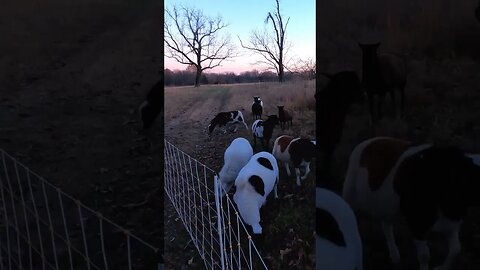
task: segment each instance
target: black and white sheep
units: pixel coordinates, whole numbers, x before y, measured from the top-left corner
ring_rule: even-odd
[[[236,190],[233,198],[237,206],[240,215],[245,222],[246,223],[251,226],[254,234],[261,234],[262,232],[260,213],[260,209],[265,203],[267,197],[273,189],[275,198],[278,198],[277,189],[279,178],[279,174],[278,165],[274,157],[269,152],[259,152],[251,157],[250,161],[241,169],[235,181]]]
[[[356,217],[350,206],[339,196],[335,193],[329,190],[321,188],[316,188],[316,269],[327,270],[363,270],[363,250],[361,238],[358,229]]]
[[[406,63],[399,57],[392,54],[377,54],[377,50],[380,44],[381,43],[367,44],[363,44],[359,43],[359,46],[362,50],[362,86],[368,98],[371,125],[375,122],[374,107],[374,99],[377,98],[377,113],[378,119],[382,119],[382,107],[386,92],[390,94],[393,104],[393,108],[396,114],[395,95],[395,91],[400,92],[401,101],[400,110],[400,114],[403,115],[404,111],[405,98],[406,74]]]
[[[217,125],[220,126],[225,126],[228,124],[230,124],[243,123],[248,131],[248,127],[241,111],[230,111],[228,112],[221,112],[219,113],[213,118],[208,126],[209,133],[211,134]],[[237,129],[236,127],[234,131],[238,130]],[[226,130],[223,132],[226,133]]]
[[[264,149],[268,149],[269,145],[269,142],[272,136],[274,127],[278,124],[278,117],[275,115],[270,115],[267,120],[262,120],[260,119],[255,121],[252,125],[252,133],[254,140],[254,149],[256,146],[256,140],[258,137],[261,141],[262,145]]]
[[[258,95],[253,97],[254,100],[252,106],[252,117],[254,120],[261,119],[263,112],[263,102]]]
[[[476,188],[476,184],[480,178],[480,167],[476,157],[464,153],[456,147],[425,144],[413,144],[408,141],[386,137],[376,137],[365,141],[356,146],[351,154],[343,190],[343,197],[351,206],[355,210],[366,212],[382,222],[382,227],[393,263],[400,263],[400,254],[396,245],[393,230],[393,222],[401,216],[405,219],[413,237],[421,270],[427,270],[430,256],[426,238],[428,233],[432,231],[442,232],[446,236],[448,243],[448,254],[443,264],[438,269],[448,269],[461,249],[459,238],[460,226],[469,206],[480,206],[480,198]]]
[[[288,123],[290,123],[290,128],[292,125],[292,118],[293,120],[292,114],[288,111],[284,109],[284,106],[277,106],[278,110],[278,114],[280,125],[283,131],[286,128]]]
[[[222,168],[219,173],[219,180],[221,184],[222,188],[220,191],[220,196],[224,196],[231,188],[234,184],[239,172],[248,162],[253,155],[253,150],[248,140],[244,138],[239,137],[239,138],[234,139],[225,151],[224,156],[224,164]]]
[[[140,105],[138,110],[140,113],[141,119],[143,126],[142,125],[143,130],[147,130],[151,127],[155,120],[163,109],[163,94],[164,82],[162,78],[150,89],[148,93],[144,102]]]
[[[332,75],[323,73],[329,80],[325,87],[315,93],[316,105],[316,118],[319,132],[317,135],[317,147],[324,154],[323,169],[329,171],[333,153],[342,136],[345,119],[350,106],[355,102],[361,102],[364,98],[359,77],[354,71],[343,71]]]
[[[316,153],[315,148],[316,150],[315,144],[313,141],[303,138],[295,138],[291,136],[286,135],[282,135],[275,140],[273,148],[272,153],[274,157],[283,162],[288,176],[292,176],[291,175],[289,164],[292,163],[295,169],[296,184],[299,186],[301,185],[300,179],[304,180],[307,178],[310,171],[310,163],[313,157],[315,157]],[[300,177],[300,167],[304,167],[305,171],[304,175]]]

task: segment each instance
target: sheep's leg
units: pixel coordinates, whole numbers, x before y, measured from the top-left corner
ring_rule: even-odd
[[[393,112],[394,117],[397,117],[398,113],[397,115],[397,108],[395,100],[395,93],[394,89],[389,92],[392,104]]]
[[[382,223],[382,229],[385,236],[390,256],[391,259],[394,264],[398,264],[400,261],[400,256],[397,245],[396,244],[393,229],[393,225],[389,223],[383,222]]]
[[[415,245],[416,247],[418,260],[419,262],[419,269],[422,270],[428,270],[428,264],[430,257],[430,253],[429,248],[427,244],[426,240],[414,240]]]
[[[289,166],[289,163],[288,162],[284,162],[284,163],[288,177],[289,176],[290,178],[291,174]]]
[[[454,230],[448,233],[447,237],[449,249],[447,257],[444,263],[437,267],[433,269],[438,270],[445,270],[450,269],[451,266],[456,256],[460,253],[461,249],[461,247],[459,239],[459,230],[460,224],[458,224]]]
[[[253,147],[255,150],[256,146],[256,137],[254,134],[253,138],[254,136],[254,147]]]
[[[297,186],[301,186],[300,175],[300,171],[299,167],[297,167],[295,168],[296,178],[296,182]]]
[[[368,97],[369,110],[370,114],[370,125],[373,126],[374,120],[374,102],[373,97],[374,96],[370,95]]]
[[[380,121],[383,117],[382,106],[384,102],[385,98],[385,93],[384,93],[380,95],[377,103],[378,109],[377,107],[378,113],[378,118]]]
[[[274,193],[275,199],[279,199],[278,198],[277,188],[279,180],[277,176],[274,188]]]
[[[310,170],[309,166],[310,162],[307,162],[305,168],[305,174],[300,178],[303,180],[305,180],[307,177],[310,171]]]
[[[400,113],[402,118],[404,116],[404,112],[405,98],[405,94],[404,89],[401,89],[401,111]]]

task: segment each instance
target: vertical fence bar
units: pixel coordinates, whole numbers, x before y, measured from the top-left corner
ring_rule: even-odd
[[[214,181],[215,199],[217,214],[217,225],[218,229],[219,243],[220,247],[219,250],[221,257],[221,264],[222,270],[225,269],[224,260],[224,249],[223,236],[221,212],[219,200],[219,194],[220,194],[219,190],[221,187],[218,182],[218,177],[216,173],[214,176]]]

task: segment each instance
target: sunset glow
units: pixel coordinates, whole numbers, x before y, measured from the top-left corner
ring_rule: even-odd
[[[164,8],[170,8],[174,5],[183,5],[200,9],[208,16],[215,16],[220,15],[229,26],[224,29],[224,33],[228,33],[240,56],[223,61],[222,65],[206,72],[213,72],[217,73],[230,72],[239,73],[245,71],[256,69],[260,71],[265,70],[267,66],[254,64],[263,58],[252,52],[241,47],[238,36],[245,45],[250,40],[250,33],[254,30],[261,30],[265,27],[271,28],[271,24],[265,25],[264,22],[268,12],[275,10],[275,0],[270,0],[254,1],[256,0],[239,1],[217,0],[165,0]],[[287,42],[290,42],[291,47],[287,54],[287,58],[307,60],[315,58],[315,1],[312,0],[306,1],[284,0],[280,2],[280,10],[285,22],[290,17],[286,32]],[[187,66],[178,63],[172,59],[164,57],[165,67],[172,70],[184,70]]]

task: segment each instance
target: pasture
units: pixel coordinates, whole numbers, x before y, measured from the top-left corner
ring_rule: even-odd
[[[480,25],[473,15],[478,1],[466,1],[458,2],[446,0],[432,2],[418,1],[373,1],[356,2],[339,0],[320,2],[317,33],[317,58],[319,70],[332,73],[343,70],[356,70],[361,77],[362,71],[362,51],[357,43],[362,42],[372,43],[381,42],[378,53],[391,53],[399,55],[405,60],[407,72],[405,115],[403,119],[393,119],[390,97],[386,96],[383,108],[385,117],[372,131],[368,126],[368,113],[367,104],[353,106],[347,116],[342,139],[334,154],[333,169],[336,193],[341,192],[350,153],[357,144],[366,139],[375,136],[392,136],[420,143],[456,144],[468,152],[478,153],[480,149],[480,109],[479,75],[480,68],[479,57]],[[357,213],[364,250],[364,269],[393,269],[380,224],[369,217]],[[462,251],[453,269],[479,269],[480,239],[480,213],[478,208],[472,208],[465,219],[460,231],[460,239]],[[411,235],[403,221],[394,229],[401,258],[401,269],[417,269],[417,256]],[[430,239],[431,267],[439,265],[446,256],[447,248],[445,238],[437,234],[431,234]]]
[[[223,165],[223,153],[233,139],[237,137],[244,137],[253,144],[253,138],[251,132],[252,119],[251,108],[254,96],[260,96],[264,104],[264,114],[262,118],[266,120],[266,115],[278,114],[277,105],[283,105],[293,113],[293,128],[282,131],[279,125],[275,127],[270,145],[270,152],[275,138],[281,135],[303,136],[315,140],[315,81],[296,81],[282,84],[274,83],[223,85],[204,85],[198,88],[190,87],[166,87],[165,92],[165,138],[196,159],[218,172]],[[283,164],[279,164],[280,178],[278,189],[279,199],[275,200],[272,193],[267,199],[267,203],[260,209],[263,231],[263,237],[254,240],[269,268],[276,269],[314,269],[314,215],[315,159],[310,166],[312,171],[300,188],[296,186],[294,177],[287,177]],[[165,232],[165,259],[167,269],[178,269],[183,266],[189,269],[203,269],[203,264],[193,244],[189,241],[189,237],[171,204],[166,198],[164,202]],[[209,137],[207,127],[211,120],[219,111],[241,110],[250,129],[248,130],[241,124],[237,124],[237,132],[224,134],[218,126]],[[261,145],[257,142],[257,147],[253,152],[261,152]]]
[[[159,18],[163,7],[157,0],[134,4],[130,1],[82,1],[77,3],[52,0],[38,2],[22,1],[8,1],[0,10],[0,31],[4,40],[0,45],[0,110],[0,147],[46,179],[85,204],[101,213],[157,247],[162,248],[162,217],[158,214],[162,209],[160,150],[150,148],[135,131],[141,124],[127,121],[137,120],[139,115],[132,115],[130,111],[137,108],[144,99],[147,92],[158,79],[163,53],[159,48],[162,42]],[[151,257],[151,267],[157,264],[160,258]],[[87,233],[91,238],[96,233],[87,229]],[[157,132],[161,124],[156,124]]]
[[[479,90],[480,80],[478,73],[480,69],[480,63],[464,58],[430,62],[428,70],[426,60],[411,59],[408,63],[409,74],[406,91],[405,119],[397,119],[393,117],[393,109],[390,97],[386,97],[384,107],[384,118],[373,130],[368,127],[369,116],[367,103],[353,105],[346,119],[343,136],[334,154],[333,169],[335,191],[340,195],[348,163],[349,155],[357,144],[373,136],[389,136],[406,139],[419,143],[429,142],[458,145],[467,152],[480,153],[480,94]],[[368,216],[357,214],[364,250],[364,269],[388,269],[392,267],[384,237],[379,223],[374,221]],[[480,252],[480,210],[476,208],[470,211],[462,226],[460,233],[460,240],[462,244],[462,251],[454,269],[479,269],[480,263],[478,256]],[[417,257],[411,236],[405,223],[401,222],[394,229],[402,260],[401,269],[417,269]],[[433,241],[431,247],[431,257],[434,265],[440,264],[446,256],[447,248],[445,239],[440,234],[432,234],[429,239]],[[321,77],[319,86],[325,85],[327,79]]]

